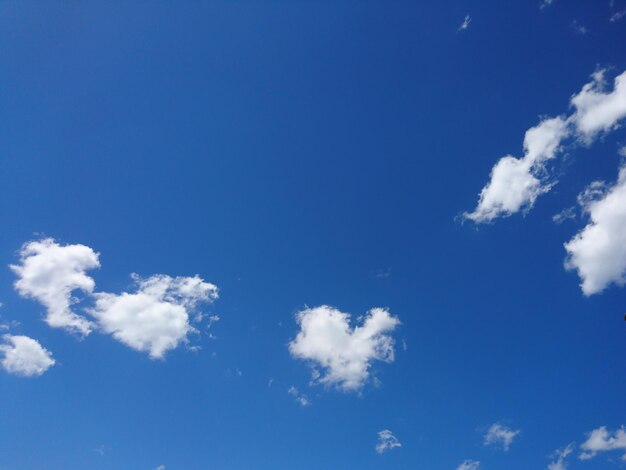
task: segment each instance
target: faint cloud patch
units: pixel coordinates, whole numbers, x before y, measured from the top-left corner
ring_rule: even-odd
[[[456,470],[478,470],[480,465],[479,461],[466,460],[458,466]]]
[[[307,396],[299,391],[295,386],[291,386],[288,390],[288,394],[293,397],[296,401],[298,403],[302,406],[307,406],[311,405],[311,402]]]
[[[574,443],[571,443],[563,449],[558,450],[552,455],[556,460],[552,462],[548,465],[547,470],[567,470],[566,458],[573,452],[574,447]]]
[[[576,209],[574,206],[567,208],[552,217],[553,222],[557,224],[560,224],[568,220],[574,219],[576,216]]]
[[[458,31],[464,31],[468,29],[472,20],[471,16],[468,13],[464,18],[461,24],[458,28]]]
[[[375,449],[378,454],[381,454],[397,447],[401,447],[402,446],[398,439],[393,435],[392,431],[386,429],[378,432],[378,440]]]
[[[514,439],[520,432],[520,430],[514,430],[504,425],[497,423],[491,425],[484,437],[484,445],[487,446],[492,445],[497,446],[501,446],[504,451],[508,451]]]
[[[573,20],[570,25],[574,30],[576,32],[579,34],[583,35],[587,33],[589,31],[586,27],[576,20]]]
[[[375,272],[374,277],[377,279],[389,279],[391,276],[391,268],[382,268],[384,269],[380,269]]]

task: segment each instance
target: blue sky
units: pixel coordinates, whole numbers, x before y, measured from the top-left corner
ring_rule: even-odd
[[[0,469],[379,469],[612,469],[626,466],[624,291],[626,264],[626,176],[617,179],[626,158],[626,1],[451,1],[441,2],[306,1],[230,2],[0,2],[0,212],[4,221],[0,245]]]

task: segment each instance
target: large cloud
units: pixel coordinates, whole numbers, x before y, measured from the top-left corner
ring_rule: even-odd
[[[564,246],[568,254],[565,265],[567,269],[576,270],[582,281],[581,286],[584,295],[590,295],[601,292],[612,283],[623,285],[626,281],[626,163],[619,170],[618,180],[610,189],[598,182],[592,184],[579,199],[583,207],[583,211],[589,215],[590,222]]]
[[[311,361],[323,369],[322,374],[315,369],[313,379],[320,383],[338,387],[346,392],[360,389],[368,379],[371,362],[375,360],[390,362],[394,361],[394,341],[387,333],[393,331],[400,322],[385,309],[377,308],[370,310],[363,320],[361,326],[350,327],[350,315],[329,306],[324,305],[314,308],[308,308],[296,314],[296,320],[301,329],[293,341],[289,343],[289,350],[294,357]]]
[[[605,71],[601,70],[593,74],[591,81],[583,86],[581,91],[569,100],[574,110],[567,118],[557,117],[544,120],[526,132],[524,142],[524,156],[520,158],[509,156],[502,157],[493,167],[489,181],[480,192],[478,204],[474,211],[464,213],[463,218],[479,223],[488,223],[497,218],[509,216],[520,211],[530,209],[540,195],[549,191],[556,182],[548,173],[546,163],[557,155],[566,137],[575,136],[589,145],[600,133],[612,131],[626,115],[626,72],[616,77],[613,91],[606,90]]]
[[[95,293],[95,308],[90,309],[89,313],[95,317],[99,326],[104,332],[112,334],[117,340],[136,350],[149,353],[152,358],[163,358],[166,352],[177,347],[182,342],[187,341],[187,335],[195,330],[191,322],[200,320],[202,316],[194,311],[198,303],[214,301],[218,296],[217,286],[204,281],[199,277],[172,277],[165,275],[156,275],[146,279],[133,276],[137,286],[137,291],[133,293],[114,294],[110,293]]]
[[[581,137],[587,141],[591,141],[599,132],[607,132],[613,129],[626,115],[626,71],[615,78],[613,91],[606,92],[605,70],[601,70],[593,74],[592,81],[583,86],[582,90],[570,100],[576,109],[572,119]]]
[[[25,377],[29,377],[40,376],[56,363],[49,351],[42,347],[40,343],[34,339],[26,336],[5,334],[2,338],[4,343],[0,343],[0,353],[3,357],[0,360],[0,364],[7,372]]]
[[[544,120],[537,126],[528,130],[525,135],[524,144],[525,154],[523,158],[516,158],[512,156],[506,156],[500,159],[492,169],[490,182],[481,191],[477,207],[473,212],[464,214],[465,218],[479,223],[491,221],[495,218],[510,215],[523,209],[532,207],[538,196],[548,191],[552,185],[543,178],[545,171],[545,163],[554,157],[559,148],[560,142],[568,135],[567,124],[561,117]]]
[[[92,323],[85,318],[73,312],[70,307],[75,301],[71,294],[75,290],[80,290],[87,293],[92,293],[95,285],[94,280],[86,274],[86,271],[99,267],[99,255],[87,246],[77,244],[61,246],[51,238],[36,241],[32,241],[25,244],[20,251],[20,258],[21,264],[10,266],[19,278],[15,283],[15,287],[22,296],[36,299],[46,307],[47,311],[45,319],[49,326],[57,328],[63,328],[71,332],[87,336],[93,329]]]

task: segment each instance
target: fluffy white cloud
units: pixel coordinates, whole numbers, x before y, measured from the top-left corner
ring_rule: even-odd
[[[567,456],[572,453],[574,448],[574,444],[572,443],[563,449],[559,450],[558,449],[555,453],[556,460],[548,465],[547,470],[567,470],[566,460]]]
[[[626,116],[626,71],[615,78],[613,91],[606,92],[605,70],[600,70],[592,75],[592,81],[583,86],[582,90],[570,100],[575,109],[572,119],[580,136],[589,143],[599,132],[608,132],[618,125],[619,121]]]
[[[498,423],[494,423],[487,432],[484,437],[484,445],[501,445],[504,451],[508,451],[511,444],[513,440],[520,432],[519,430],[515,430],[515,431],[508,427]]]
[[[576,270],[582,281],[581,286],[584,295],[591,295],[600,292],[612,283],[622,286],[626,281],[626,164],[620,170],[617,183],[608,189],[603,183],[594,182],[578,197],[584,212],[589,215],[590,222],[564,246],[568,254],[565,264],[567,269]]]
[[[390,430],[386,429],[378,432],[378,440],[375,449],[377,453],[381,454],[385,452],[393,449],[397,447],[401,447],[401,444],[397,438],[393,434]]]
[[[554,158],[562,147],[562,142],[571,135],[590,145],[600,133],[614,130],[626,115],[626,71],[616,77],[613,91],[606,91],[605,70],[600,70],[592,75],[592,80],[583,86],[580,92],[571,97],[570,103],[574,110],[568,118],[559,117],[546,119],[526,132],[524,142],[524,157],[518,158],[509,155],[501,158],[492,169],[489,182],[480,192],[478,204],[474,211],[462,213],[463,218],[479,223],[488,223],[499,217],[506,217],[523,210],[530,210],[539,196],[549,191],[557,182],[550,177],[546,168],[546,162]]]
[[[458,466],[456,470],[478,470],[480,465],[479,461],[466,460]]]
[[[396,317],[392,317],[387,309],[379,308],[371,309],[363,320],[361,325],[354,328],[350,327],[350,315],[332,307],[323,305],[315,308],[308,308],[296,314],[296,320],[301,329],[293,341],[289,343],[289,350],[294,357],[312,361],[323,369],[322,373],[314,369],[313,380],[323,384],[335,386],[345,391],[352,391],[360,389],[369,377],[370,362],[374,360],[389,362],[394,361],[394,341],[387,333],[393,331],[400,322]]]
[[[75,290],[80,290],[87,293],[92,293],[95,285],[94,280],[86,275],[86,271],[99,267],[99,255],[87,246],[77,244],[61,246],[51,238],[36,241],[32,241],[25,244],[20,251],[20,264],[10,266],[19,278],[15,283],[15,287],[20,295],[37,300],[45,306],[47,310],[45,320],[50,327],[63,328],[71,332],[83,335],[88,335],[94,327],[90,321],[72,311],[71,306],[75,301],[71,294]]]
[[[0,360],[0,364],[7,372],[25,377],[29,377],[40,376],[56,363],[49,351],[42,347],[40,343],[34,339],[26,336],[5,334],[2,338],[4,342],[0,346],[0,354],[4,357]]]
[[[614,450],[626,450],[626,432],[623,427],[619,429],[613,434],[610,433],[605,426],[603,426],[594,430],[588,434],[588,439],[580,446],[583,451],[579,456],[579,458],[585,460],[594,457],[597,453]],[[626,454],[624,454],[621,459],[626,460]]]
[[[528,130],[525,135],[524,144],[525,153],[523,158],[516,158],[510,155],[502,158],[496,163],[491,172],[490,181],[481,191],[476,209],[470,213],[464,213],[464,218],[479,223],[489,222],[498,217],[508,216],[525,208],[532,208],[538,196],[550,190],[551,184],[545,177],[545,162],[555,157],[561,142],[568,134],[568,129],[566,121],[560,117],[543,120],[539,125]]]
[[[202,315],[194,311],[199,303],[214,301],[218,296],[217,286],[204,281],[198,276],[173,278],[166,275],[156,275],[146,279],[133,276],[137,286],[137,292],[120,294],[102,293],[95,293],[95,307],[88,312],[96,318],[98,325],[102,330],[128,346],[139,351],[148,352],[151,358],[163,358],[166,352],[177,347],[182,342],[187,341],[187,335],[195,330],[190,321],[201,321]]]

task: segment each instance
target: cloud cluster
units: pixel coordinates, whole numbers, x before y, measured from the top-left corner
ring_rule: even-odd
[[[322,369],[322,373],[314,369],[313,380],[319,383],[337,387],[345,391],[354,391],[360,389],[368,379],[372,360],[392,362],[394,358],[394,340],[387,333],[393,331],[400,322],[396,317],[391,316],[388,310],[381,308],[372,308],[362,320],[361,325],[351,328],[349,315],[329,306],[324,305],[314,308],[308,308],[295,314],[300,330],[295,339],[289,343],[289,349],[293,357],[311,361]]]
[[[401,447],[402,446],[398,439],[393,435],[392,431],[386,429],[378,432],[378,440],[375,449],[377,453],[381,454],[397,447]]]
[[[626,281],[626,163],[620,169],[617,182],[611,188],[600,182],[593,183],[578,197],[584,213],[588,214],[590,220],[588,224],[568,242],[564,245],[568,255],[565,264],[567,269],[576,270],[582,281],[581,286],[583,293],[588,296],[602,291],[611,284],[623,285]]]
[[[508,427],[494,422],[484,436],[484,445],[492,445],[501,446],[504,451],[508,451],[510,446],[514,439],[520,432],[519,430],[515,430],[515,431]]]
[[[551,190],[556,182],[550,175],[546,163],[555,158],[563,147],[562,142],[569,137],[574,137],[588,146],[601,134],[613,130],[626,115],[626,71],[615,78],[613,90],[608,92],[604,69],[592,74],[592,80],[583,86],[580,92],[571,98],[570,103],[574,110],[568,118],[558,117],[545,119],[526,132],[524,140],[524,156],[520,158],[509,155],[502,157],[492,168],[489,181],[480,192],[478,204],[473,211],[463,213],[462,218],[478,223],[488,223],[499,217],[506,217],[518,212],[531,209],[539,196]]]
[[[111,334],[115,339],[138,351],[147,352],[152,359],[161,359],[169,351],[188,341],[188,335],[198,331],[193,325],[203,321],[204,315],[197,310],[200,304],[212,302],[218,298],[218,288],[197,276],[189,277],[173,277],[161,274],[144,279],[132,274],[136,287],[135,291],[118,294],[95,291],[95,281],[85,272],[100,267],[99,254],[89,247],[77,244],[61,245],[51,238],[27,242],[19,252],[20,264],[10,266],[18,277],[15,287],[20,295],[37,300],[46,308],[45,322],[50,326],[86,336],[95,331]],[[47,352],[34,340],[26,337],[4,336],[11,341],[17,341],[10,350],[8,345],[3,346],[6,364],[5,369],[13,371],[19,370],[17,364],[25,364],[27,360],[17,361],[21,357],[27,357],[39,367],[32,370],[40,371],[36,374],[23,373],[22,375],[39,375],[54,363]],[[80,314],[74,311],[81,300],[74,296],[78,290],[95,303],[89,308],[83,308]],[[219,317],[211,316],[209,322],[217,321]],[[34,361],[37,350],[40,362]]]
[[[34,339],[26,336],[5,334],[1,337],[3,341],[0,345],[0,366],[9,373],[25,377],[33,377],[40,376],[56,363],[50,352]]]

